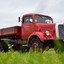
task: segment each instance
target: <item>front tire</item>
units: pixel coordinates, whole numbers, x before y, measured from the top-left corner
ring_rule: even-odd
[[[40,40],[39,38],[34,38],[30,40],[29,43],[29,49],[33,49],[31,50],[36,51],[37,50],[38,51],[43,50],[43,44]]]

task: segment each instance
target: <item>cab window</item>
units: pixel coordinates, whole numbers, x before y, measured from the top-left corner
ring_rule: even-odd
[[[33,21],[32,16],[25,16],[23,20],[23,23],[31,23]]]

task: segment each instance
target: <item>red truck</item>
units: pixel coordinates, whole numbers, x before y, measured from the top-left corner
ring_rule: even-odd
[[[27,49],[33,48],[31,49],[35,50],[35,48],[40,48],[45,49],[48,45],[48,47],[52,47],[55,45],[51,42],[54,42],[52,41],[58,39],[63,41],[64,39],[64,25],[62,24],[57,24],[53,23],[53,19],[49,16],[40,14],[25,14],[24,16],[23,14],[22,21],[21,20],[20,16],[19,18],[19,22],[21,22],[21,26],[14,26],[0,29],[0,51],[5,50],[10,50],[8,49],[12,48],[16,50],[20,49],[22,46],[27,46]]]

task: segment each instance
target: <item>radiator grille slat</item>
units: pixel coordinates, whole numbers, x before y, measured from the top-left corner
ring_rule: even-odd
[[[64,25],[60,25],[58,26],[59,32],[59,38],[63,40],[64,40]]]

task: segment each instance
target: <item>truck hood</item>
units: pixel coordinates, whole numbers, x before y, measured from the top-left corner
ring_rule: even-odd
[[[36,27],[41,28],[45,30],[50,29],[50,30],[55,28],[55,24],[48,24],[40,23],[36,23]]]
[[[40,32],[45,33],[46,31],[50,31],[48,32],[55,38],[56,37],[55,30],[55,24],[50,24],[40,23],[36,23],[36,27],[37,29],[36,30]]]

